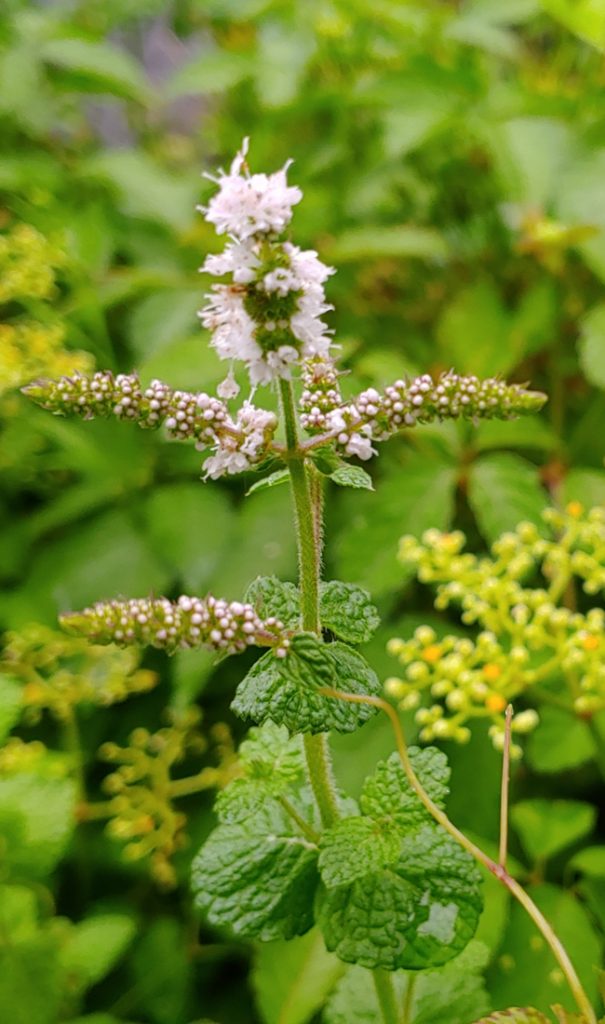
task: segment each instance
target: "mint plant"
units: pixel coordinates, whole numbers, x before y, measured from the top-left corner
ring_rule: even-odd
[[[290,479],[299,559],[298,586],[268,576],[254,581],[240,601],[227,601],[215,595],[116,599],[61,616],[65,630],[98,644],[149,645],[168,651],[204,646],[222,656],[239,654],[251,645],[266,649],[237,687],[232,709],[255,724],[241,748],[238,773],[217,799],[218,824],[193,861],[192,886],[197,906],[210,923],[252,940],[292,939],[318,925],[327,948],[343,961],[373,971],[377,1021],[399,1024],[405,1012],[392,973],[401,969],[416,972],[448,964],[469,946],[482,910],[478,861],[501,880],[530,914],[553,951],[588,1024],[597,1020],[565,950],[536,906],[505,868],[506,845],[497,864],[457,829],[443,812],[450,776],[445,755],[435,748],[407,749],[396,712],[382,697],[378,676],[354,646],[369,638],[379,622],[368,593],[343,581],[321,582],[323,529],[322,493],[326,478],[341,486],[368,487],[369,475],[350,459],[370,460],[380,442],[426,423],[448,419],[506,419],[540,409],[545,396],[517,385],[448,372],[434,380],[427,374],[343,399],[334,341],[323,318],[330,309],[323,288],[332,272],[313,251],[302,251],[285,237],[302,192],[287,182],[288,165],[271,175],[249,172],[246,141],[228,171],[213,179],[218,189],[202,212],[219,233],[230,237],[222,254],[209,256],[201,269],[228,282],[213,285],[200,316],[215,351],[230,367],[216,395],[172,389],[158,379],[143,385],[136,374],[98,373],[30,384],[24,392],[56,415],[113,416],[148,429],[165,428],[170,439],[192,442],[207,454],[203,467],[205,480],[256,470],[261,474],[255,488]],[[392,719],[398,750],[366,779],[358,803],[339,789],[332,768],[327,734],[357,730],[381,708]],[[149,735],[137,739],[139,767],[113,774],[124,804],[128,785],[149,771]],[[279,415],[255,403],[258,389],[269,386],[279,396]],[[243,369],[252,390],[240,405],[236,373]],[[178,844],[180,819],[171,821],[167,844]],[[140,847],[162,850],[151,831]],[[113,746],[108,755],[119,763],[124,753]],[[122,826],[124,837],[133,838],[132,824]]]

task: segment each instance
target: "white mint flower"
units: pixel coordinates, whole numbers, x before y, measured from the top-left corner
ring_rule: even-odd
[[[203,210],[206,220],[215,225],[218,234],[226,233],[241,241],[260,233],[281,233],[290,222],[292,215],[292,207],[302,199],[302,193],[299,188],[287,185],[286,175],[290,161],[280,170],[272,174],[249,174],[245,159],[248,148],[248,139],[245,139],[239,152],[232,163],[228,174],[221,173],[218,178],[209,177],[218,184],[219,190]]]
[[[260,265],[260,260],[255,250],[254,242],[250,240],[243,242],[228,243],[223,253],[208,255],[199,271],[216,276],[221,276],[232,272],[234,284],[247,284],[254,280]]]
[[[199,314],[202,324],[212,332],[211,344],[222,359],[239,359],[247,362],[259,359],[262,355],[262,350],[255,340],[255,323],[245,309],[243,292],[236,287],[225,285],[214,285],[211,292],[208,296],[209,302]]]
[[[230,370],[227,376],[217,387],[217,393],[219,397],[224,400],[228,400],[237,397],[240,391],[240,388],[235,379],[233,374],[233,370]]]

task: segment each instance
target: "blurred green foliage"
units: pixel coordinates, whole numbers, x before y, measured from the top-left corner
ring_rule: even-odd
[[[0,618],[3,628],[20,631],[31,622],[53,627],[58,612],[99,599],[189,590],[239,598],[258,573],[295,579],[295,557],[285,487],[243,497],[251,482],[200,485],[196,452],[114,423],[81,424],[56,420],[25,402],[13,387],[32,374],[51,374],[89,362],[186,387],[212,388],[224,374],[195,319],[204,288],[196,269],[217,240],[193,208],[211,189],[198,175],[230,160],[244,135],[251,135],[253,166],[271,171],[293,156],[306,204],[295,220],[295,237],[339,270],[329,286],[332,319],[348,373],[346,392],[419,370],[500,373],[548,391],[551,402],[534,421],[427,427],[394,444],[375,470],[377,492],[334,489],[328,500],[328,574],[368,586],[388,620],[366,651],[383,677],[393,671],[384,643],[425,621],[452,632],[395,561],[398,537],[430,528],[463,527],[477,551],[522,519],[538,522],[544,504],[605,502],[603,427],[605,412],[605,6],[597,0],[345,0],[120,0],[7,0],[0,14],[0,322]],[[103,776],[94,752],[107,740],[125,747],[135,726],[157,733],[166,707],[179,714],[200,698],[209,729],[224,716],[242,667],[190,651],[172,659],[145,656],[162,681],[154,690],[111,710],[85,702],[76,717],[26,724],[14,674],[1,679],[0,732],[14,735],[0,752],[0,922],[0,1018],[18,1024],[217,1021],[221,1024],[306,1024],[338,981],[324,1021],[346,1020],[369,997],[355,971],[343,973],[312,936],[257,954],[204,926],[199,939],[186,892],[188,848],[175,854],[177,890],[158,890],[143,861],[127,863],[93,820],[75,827],[85,788],[94,805]],[[513,823],[520,876],[532,882],[536,900],[557,922],[592,996],[605,928],[604,824],[594,819],[600,791],[591,736],[580,722],[570,727],[550,707],[515,778]],[[410,1021],[460,1024],[521,1000],[544,1010],[567,997],[546,950],[494,882],[486,886],[487,905],[471,967],[420,987]],[[488,842],[497,839],[498,757],[480,731],[467,748],[453,751],[453,819]],[[393,744],[387,726],[376,720],[355,736],[334,741],[338,770],[352,789]],[[33,240],[39,269],[9,287],[15,237]],[[184,805],[193,844],[210,831],[210,799],[197,797]],[[187,770],[199,774],[209,755],[189,749]],[[435,1017],[435,988],[452,992]],[[291,989],[273,988],[273,976],[292,979]]]

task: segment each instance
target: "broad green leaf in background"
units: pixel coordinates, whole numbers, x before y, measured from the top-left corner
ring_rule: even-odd
[[[285,658],[278,658],[269,651],[257,661],[239,686],[231,706],[234,713],[259,723],[272,719],[295,732],[320,733],[332,728],[338,732],[351,732],[376,713],[376,709],[364,704],[358,704],[324,696],[317,691],[322,687],[328,687],[350,693],[376,695],[381,691],[378,678],[362,656],[342,643],[325,644],[310,634],[301,634],[295,637]]]
[[[605,846],[591,846],[579,851],[569,862],[568,866],[569,868],[594,878],[605,879]]]
[[[451,303],[445,307],[437,328],[437,336],[441,358],[448,365],[453,365],[459,373],[473,373],[483,377],[510,371],[523,355],[522,336],[512,337],[510,319],[494,284],[487,280],[481,280],[456,293]]]
[[[375,257],[390,257],[413,258],[442,261],[448,257],[448,251],[446,243],[440,234],[430,228],[402,225],[396,226],[366,228],[362,227],[345,231],[327,247],[325,258],[338,264]]]
[[[316,866],[318,850],[301,832],[290,816],[273,801],[242,822],[219,824],[192,862],[192,885],[196,904],[204,913],[210,923],[230,927],[236,934],[268,940],[304,934],[313,925],[313,898],[318,879]]]
[[[294,33],[276,21],[265,23],[260,29],[258,40],[258,56],[254,66],[254,78],[260,101],[264,107],[274,108],[283,107],[293,100],[302,85],[305,69],[312,55],[316,45],[313,34],[300,29]]]
[[[36,774],[24,772],[0,779],[0,832],[4,838],[3,860],[15,878],[42,878],[51,873],[64,853],[76,823],[75,817],[76,803],[76,786],[72,780],[66,779],[43,778]]]
[[[481,974],[487,962],[487,948],[473,940],[458,957],[439,969],[411,973],[397,972],[392,975],[397,995],[402,1005],[409,982],[414,981],[414,990],[407,1024],[466,1024],[488,1009],[489,1003]],[[327,1002],[322,1019],[323,1024],[381,1024],[383,1020],[371,974],[359,966],[350,966]]]
[[[0,677],[0,742],[3,741],[20,717],[22,704],[22,687],[18,680],[8,675],[2,674]]]
[[[84,990],[95,984],[105,976],[123,956],[136,935],[136,924],[132,917],[116,913],[93,915],[73,926],[60,952],[60,962],[69,979],[69,985],[74,990]]]
[[[589,311],[583,320],[581,326],[581,333],[579,343],[579,353],[580,363],[587,378],[590,382],[601,388],[605,388],[605,304],[600,304]]]
[[[533,1005],[546,1013],[554,1002],[561,1003],[568,1009],[572,1009],[573,998],[567,995],[564,984],[551,951],[524,910],[516,903],[512,903],[510,913],[509,924],[498,957],[488,972],[488,983],[494,1003],[501,1006],[517,1004]],[[600,963],[602,943],[586,910],[573,894],[550,884],[529,887],[530,894],[555,931],[568,952],[590,1000],[596,999],[598,980],[593,965]]]
[[[45,932],[39,931],[34,935],[21,941],[3,943],[0,947],[0,1019],[12,1024],[56,1024],[63,997],[63,973],[58,958],[57,940],[50,930]]]
[[[167,172],[142,151],[113,149],[98,153],[80,165],[80,172],[90,179],[97,179],[107,184],[117,198],[122,213],[128,216],[156,221],[176,230],[183,230],[190,226],[195,215],[194,209],[199,190],[198,178],[191,175],[186,178]]]
[[[156,487],[145,502],[144,511],[146,534],[174,579],[178,579],[182,587],[195,593],[202,594],[206,591],[228,545],[232,540],[234,528],[234,515],[230,501],[224,491],[213,485],[203,485],[200,481],[193,483],[178,483]]]
[[[511,822],[516,831],[527,854],[533,862],[545,860],[586,836],[594,827],[596,820],[596,810],[593,805],[577,801],[565,800],[550,800],[534,798],[516,803],[511,810]]]
[[[559,501],[564,505],[572,501],[580,501],[586,509],[605,504],[605,470],[573,468],[566,475],[562,482],[558,492]]]
[[[542,534],[547,529],[540,515],[547,502],[547,497],[541,486],[536,468],[526,460],[511,453],[496,453],[479,458],[470,468],[468,480],[468,500],[483,535],[490,542],[494,541],[500,534],[515,527],[518,522],[525,520],[534,523]]]
[[[196,315],[202,301],[200,287],[171,290],[160,290],[146,297],[136,304],[129,318],[129,338],[137,365],[142,368],[152,358],[160,354],[180,339],[192,334],[197,335],[200,349],[202,342]]]
[[[559,175],[568,154],[571,142],[569,128],[565,121],[539,117],[521,117],[509,120],[495,127],[492,137],[495,157],[505,181],[508,194],[520,200],[530,209],[543,207],[550,202],[556,189]]]
[[[358,644],[368,641],[380,624],[380,618],[367,590],[354,585],[334,580],[320,584],[320,620],[323,627],[328,629],[342,639],[350,643]]]
[[[41,58],[48,64],[64,73],[66,77],[66,84],[78,91],[87,91],[103,93],[134,100],[144,104],[150,100],[150,84],[138,62],[127,52],[109,44],[78,38],[58,38],[45,41],[41,49]]]
[[[185,1020],[193,975],[188,933],[181,922],[175,918],[159,915],[144,929],[136,946],[130,964],[134,984],[138,995],[137,1004],[144,1009],[146,1017],[155,1024],[172,1024],[176,1021]]]
[[[306,1024],[320,1008],[345,969],[344,964],[333,954],[327,952],[320,932],[314,928],[304,936],[290,940],[265,943],[258,947],[252,977],[257,1002],[264,1024]]]
[[[407,532],[419,537],[427,528],[447,529],[451,522],[456,474],[456,469],[453,464],[414,453],[400,466],[390,468],[389,475],[379,483],[379,493],[342,494],[339,510],[339,518],[342,525],[335,539],[333,556],[337,575],[366,587],[374,597],[383,596],[390,591],[401,587],[405,579],[403,571],[396,557],[399,540]]]
[[[545,773],[561,772],[576,768],[595,758],[596,746],[587,723],[559,709],[545,706],[540,708],[540,725],[529,737],[526,754],[528,761],[534,770]]]
[[[600,52],[605,52],[605,10],[599,0],[539,0],[544,10],[568,29],[597,48]]]
[[[252,75],[254,70],[254,62],[249,54],[218,49],[205,52],[180,67],[168,82],[166,88],[166,95],[171,98],[187,95],[200,95],[222,93]]]

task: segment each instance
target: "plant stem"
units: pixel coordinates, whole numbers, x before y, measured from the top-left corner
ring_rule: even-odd
[[[417,974],[408,974],[407,979],[407,983],[404,998],[401,1024],[411,1024],[412,1020],[412,1009],[416,982],[417,978]]]
[[[510,770],[510,752],[513,708],[510,703],[505,710],[505,741],[504,745],[501,786],[500,825],[499,863],[502,869],[506,870],[508,842],[508,813]]]
[[[456,827],[425,791],[416,774],[410,760],[404,735],[397,713],[393,707],[382,698],[349,694],[330,688],[324,688],[322,692],[329,696],[355,703],[366,703],[383,710],[388,716],[393,727],[398,753],[409,784],[429,813],[452,837],[501,882],[525,909],[549,946],[565,977],[579,1009],[584,1016],[587,1024],[598,1024],[595,1013],[566,950],[551,926],[529,895],[515,879],[499,864],[494,861]]]
[[[399,1024],[400,1020],[393,983],[392,975],[388,972],[380,968],[375,968],[372,973],[376,992],[384,1024]]]
[[[301,595],[302,629],[320,634],[319,607],[319,587],[321,552],[320,548],[321,528],[317,523],[316,510],[313,503],[309,475],[303,459],[299,451],[294,401],[290,382],[282,380],[280,384],[280,395],[285,427],[291,488],[293,498],[299,566],[299,578]],[[339,812],[326,734],[312,735],[304,734],[304,746],[309,778],[324,826],[329,828],[339,816]],[[314,481],[314,490],[318,495],[317,481]]]

